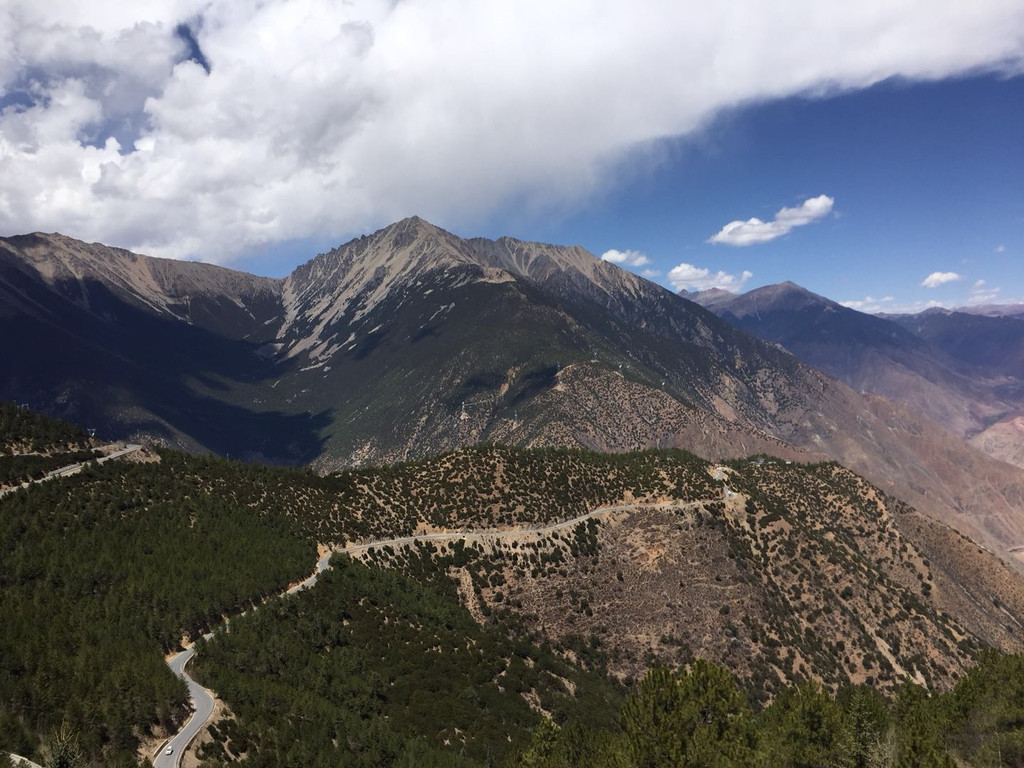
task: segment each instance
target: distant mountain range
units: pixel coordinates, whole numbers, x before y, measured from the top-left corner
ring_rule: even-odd
[[[320,469],[414,458],[485,440],[526,446],[559,445],[608,450],[679,446],[715,458],[766,452],[786,458],[839,460],[886,490],[1001,552],[1024,542],[1024,474],[989,458],[932,422],[933,418],[961,435],[1015,403],[1012,391],[974,378],[950,350],[933,357],[941,345],[891,321],[859,315],[788,285],[778,289],[797,313],[818,318],[805,331],[778,338],[765,341],[749,334],[745,318],[768,315],[766,309],[736,310],[727,322],[706,309],[579,249],[502,239],[462,239],[413,217],[318,256],[280,281],[201,264],[154,259],[57,235],[36,234],[0,240],[0,321],[7,362],[0,372],[0,395],[96,428],[111,437],[147,437],[167,444],[280,463],[311,463]],[[881,398],[862,395],[781,349],[802,336],[817,350],[846,335],[858,339],[856,348],[880,360],[905,359],[910,382],[929,382],[949,400],[928,418]],[[860,364],[834,353],[836,369],[809,360],[837,378]],[[952,414],[962,406],[970,417],[957,427]]]
[[[1024,430],[1021,425],[1024,410],[1024,319],[1015,316],[1015,304],[1003,307],[1005,314],[996,314],[994,308],[984,308],[981,315],[964,311],[933,309],[914,315],[871,315],[859,312],[787,282],[737,294],[717,290],[685,295],[737,327],[766,340],[779,343],[803,361],[861,391],[879,394],[921,413],[996,458],[1024,467]]]

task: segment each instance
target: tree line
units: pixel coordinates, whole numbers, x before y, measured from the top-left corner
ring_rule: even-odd
[[[88,437],[80,427],[65,421],[50,418],[14,403],[0,401],[0,452],[10,452],[16,448],[19,452],[35,451],[42,452],[59,449],[84,448],[88,443]]]

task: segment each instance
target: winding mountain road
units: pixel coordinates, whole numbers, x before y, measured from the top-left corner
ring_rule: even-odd
[[[689,509],[720,500],[719,497],[688,502],[671,501],[647,504],[637,503],[600,507],[570,519],[538,527],[480,531],[460,531],[420,534],[365,542],[329,551],[318,560],[314,572],[304,580],[286,590],[283,595],[292,595],[312,586],[317,582],[319,575],[330,568],[330,559],[335,553],[354,554],[378,547],[411,545],[418,542],[459,540],[468,541],[498,540],[526,535],[537,535],[572,527],[587,520],[623,511],[664,508]],[[193,645],[170,658],[167,663],[172,672],[184,680],[188,685],[194,713],[181,731],[163,745],[154,760],[154,768],[179,768],[181,756],[213,715],[214,693],[199,685],[185,670],[186,663],[192,658],[195,649]],[[171,747],[171,754],[166,753],[166,747]],[[213,637],[211,632],[203,638]]]
[[[87,462],[80,462],[55,469],[47,473],[44,477],[29,481],[20,485],[0,490],[0,498],[32,485],[75,474],[81,471]],[[142,446],[138,444],[127,444],[125,448],[114,452],[106,456],[91,460],[98,464],[102,464],[121,457],[139,450]]]
[[[185,672],[185,666],[195,653],[195,645],[190,646],[169,659],[167,663],[172,672],[185,681],[188,687],[193,713],[181,730],[170,740],[161,746],[159,755],[154,759],[154,768],[177,768],[181,755],[195,737],[211,718],[214,708],[214,697],[212,692],[200,685]],[[212,637],[212,633],[203,637]]]

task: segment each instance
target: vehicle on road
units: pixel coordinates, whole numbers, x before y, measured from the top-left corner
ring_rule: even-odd
[[[169,746],[165,749],[164,753],[165,755],[169,755],[173,754],[173,746]]]

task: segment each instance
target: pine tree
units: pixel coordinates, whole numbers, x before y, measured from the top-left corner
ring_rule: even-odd
[[[50,743],[50,758],[45,768],[81,768],[84,764],[84,757],[77,734],[73,732],[65,721]]]
[[[817,682],[809,681],[784,691],[765,712],[761,721],[762,744],[768,765],[789,768],[817,768],[821,765],[842,768],[855,765],[853,741],[843,710]]]

